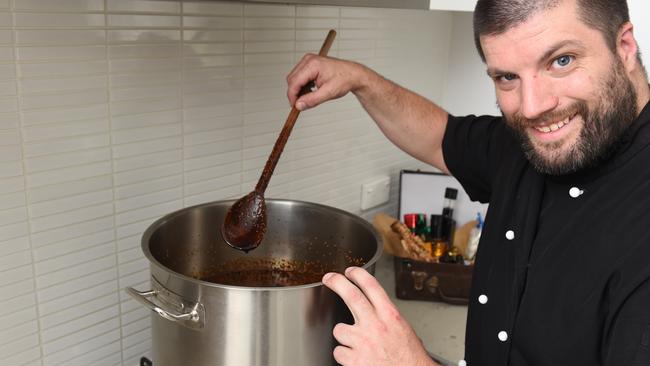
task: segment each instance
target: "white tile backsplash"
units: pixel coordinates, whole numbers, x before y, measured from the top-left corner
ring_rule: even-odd
[[[100,11],[104,10],[104,0],[50,0],[46,1],[38,0],[13,0],[15,9],[17,10],[44,11],[55,11],[62,12],[67,11],[71,12],[78,11]],[[8,3],[10,0],[4,0]]]
[[[114,234],[112,230],[106,230],[95,233],[67,240],[53,244],[43,246],[33,249],[32,252],[35,263],[41,262],[68,254],[80,251],[107,243],[111,243],[114,239]]]
[[[14,161],[23,159],[22,158],[22,153],[19,145],[15,145],[13,146],[9,145],[7,146],[0,146],[0,162]]]
[[[132,143],[113,146],[113,159],[119,159],[144,154],[159,152],[168,149],[182,149],[182,139],[178,136],[171,136],[173,137],[164,138],[148,141],[140,141]]]
[[[228,16],[243,16],[243,3],[231,2],[203,2],[185,1],[183,4],[183,14],[206,14]]]
[[[176,28],[180,27],[181,20],[180,16],[150,15],[122,15],[112,14],[108,16],[108,27],[123,27],[168,28]]]
[[[105,190],[95,191],[87,193],[82,193],[63,198],[50,200],[37,203],[32,203],[29,208],[30,217],[35,218],[56,214],[84,207],[95,205],[113,200],[113,193],[111,189],[107,189]]]
[[[295,17],[295,6],[289,5],[275,5],[253,4],[244,4],[244,16],[249,17]]]
[[[107,0],[107,9],[112,12],[114,11],[125,12],[145,12],[168,13],[179,13],[181,8],[181,1],[167,1],[163,2],[152,0]]]
[[[14,33],[10,30],[0,30],[0,44],[11,44],[13,41],[13,35]],[[0,18],[0,25],[4,23],[2,21]],[[11,23],[9,23],[8,26],[11,26]]]
[[[3,241],[0,245],[0,256],[4,256],[15,253],[19,251],[28,250],[30,249],[30,245],[28,237],[19,237],[21,238],[16,238]]]
[[[16,44],[23,45],[61,45],[98,44],[102,43],[106,41],[105,30],[29,30],[25,29],[15,31],[16,40]]]
[[[245,29],[293,29],[295,26],[295,18],[283,18],[261,17],[246,17],[244,24]]]
[[[39,271],[46,272],[42,274],[37,274],[36,283],[37,289],[44,288],[69,281],[82,276],[93,273],[99,270],[113,267],[115,265],[114,248],[113,242],[104,245],[95,247],[91,249],[39,263],[35,263],[35,268]],[[102,255],[104,257],[97,258],[95,257]]]
[[[0,61],[6,62],[7,61],[12,61],[14,60],[16,51],[13,47],[8,47],[0,46]]]
[[[76,165],[92,163],[96,162],[107,161],[111,159],[111,153],[108,147],[96,149],[88,150],[77,152],[66,153],[29,158],[24,161],[26,169],[26,173],[30,173],[63,168]]]
[[[104,88],[100,89],[92,89],[75,92],[60,92],[52,94],[45,94],[41,95],[27,94],[22,95],[21,102],[22,109],[36,109],[57,107],[76,106],[88,104],[98,104],[107,102],[108,94]]]
[[[101,75],[88,75],[90,76],[72,77],[67,77],[59,78],[55,77],[45,79],[41,78],[21,79],[20,83],[19,83],[22,93],[26,94],[72,90],[105,89],[107,85],[106,77]]]
[[[105,24],[105,14],[84,14],[62,13],[50,13],[14,12],[14,25],[17,27],[44,28],[48,27],[57,28],[84,27],[103,27]],[[51,6],[50,2],[44,2],[42,1],[39,3]]]
[[[79,121],[98,119],[108,116],[108,109],[106,104],[99,104],[98,105],[82,106],[78,106],[43,110],[21,111],[22,126],[26,126],[37,125],[62,122]]]
[[[110,174],[100,175],[60,184],[53,184],[42,186],[44,187],[33,188],[28,191],[28,202],[32,205],[38,204],[40,202],[55,201],[60,198],[65,197],[74,197],[88,192],[92,192],[109,189],[112,187],[112,182]]]
[[[190,205],[238,197],[252,189],[290,109],[286,99],[286,75],[305,52],[317,52],[328,29],[335,28],[339,34],[329,54],[362,61],[428,97],[439,97],[445,80],[449,16],[440,13],[361,8],[240,3],[231,1],[89,0],[0,0],[0,119],[0,364],[11,366],[87,365],[136,366],[142,356],[151,357],[150,312],[124,294],[124,286],[148,287],[149,269],[139,244],[143,231],[158,217]],[[360,214],[359,193],[361,183],[380,175],[390,175],[395,183],[399,169],[423,167],[387,142],[354,98],[349,96],[302,113],[269,186],[267,196],[319,202]],[[396,211],[396,189],[392,201],[382,209]],[[405,61],[404,54],[418,56]]]
[[[9,328],[5,331],[0,331],[0,343],[5,344],[9,343],[13,340],[25,337],[34,334],[38,333],[38,326],[36,320],[31,320],[25,323],[24,323],[12,328]]]
[[[296,35],[297,31],[292,29],[286,30],[246,30],[243,34],[244,40],[249,41],[273,41],[288,40],[292,40],[296,39]],[[321,33],[321,41],[322,39],[322,31]]]
[[[135,30],[127,29],[122,30],[111,30],[107,31],[108,43],[132,43],[137,42],[152,43],[176,41],[180,41],[181,37],[181,31],[177,29],[139,29]]]
[[[131,59],[136,58],[152,58],[156,59],[161,58],[166,58],[179,57],[181,50],[179,45],[175,43],[168,44],[145,44],[109,46],[108,51],[110,59],[118,59],[127,58]]]
[[[8,285],[16,282],[25,280],[29,279],[33,277],[33,273],[32,266],[28,264],[23,266],[12,269],[2,272],[2,276],[0,278],[0,286]]]
[[[340,13],[339,7],[327,6],[296,6],[296,13],[297,17],[325,17],[338,18]]]
[[[69,320],[75,319],[76,312],[84,308],[93,308],[100,309],[106,307],[107,302],[103,299],[112,297],[117,295],[117,284],[115,280],[110,280],[92,287],[73,293],[66,297],[56,299],[49,301],[41,301],[38,306],[38,310],[41,317],[40,321],[46,325],[51,324],[56,324]],[[64,319],[62,321],[57,319]]]
[[[244,23],[242,18],[240,17],[206,16],[184,16],[182,20],[184,27],[190,28],[204,28],[224,30],[228,30],[239,29],[243,28]]]
[[[20,126],[20,122],[17,114],[12,112],[10,113],[0,113],[0,130],[18,129]],[[16,141],[16,144],[19,144],[19,141]]]
[[[83,136],[104,133],[108,131],[109,125],[108,119],[98,119],[100,120],[76,121],[67,123],[40,125],[26,126],[23,131],[22,137],[25,142],[31,142],[47,140],[53,140],[63,138],[67,138],[75,136]],[[61,98],[60,102],[67,104],[77,102],[71,95],[69,98]],[[95,96],[100,94],[96,91]],[[48,105],[54,102],[50,101]]]

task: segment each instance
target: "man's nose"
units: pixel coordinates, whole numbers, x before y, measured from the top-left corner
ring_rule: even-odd
[[[554,88],[550,85],[548,81],[543,80],[538,76],[533,76],[522,81],[521,88],[521,112],[524,117],[530,120],[540,118],[543,114],[552,110],[558,106],[559,99],[555,92]]]

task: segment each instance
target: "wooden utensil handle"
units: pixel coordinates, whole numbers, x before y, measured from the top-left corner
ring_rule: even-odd
[[[332,29],[328,33],[324,42],[319,52],[319,56],[327,56],[328,53],[332,45],[334,40],[337,33],[336,31]]]
[[[300,112],[294,105],[291,110],[269,157],[266,163],[261,176],[255,188],[256,192],[263,194],[267,187],[271,177],[290,134]],[[336,35],[336,30],[330,30],[319,52],[319,56],[326,56],[330,49]],[[304,90],[306,93],[312,90]],[[309,84],[302,88],[305,89]]]

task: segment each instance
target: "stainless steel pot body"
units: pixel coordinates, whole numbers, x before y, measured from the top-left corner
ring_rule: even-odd
[[[336,344],[332,334],[333,326],[339,322],[352,323],[352,317],[339,297],[320,283],[285,287],[253,287],[229,286],[197,280],[198,274],[212,271],[230,261],[246,258],[316,261],[341,272],[350,264],[350,259],[362,260],[371,273],[382,249],[381,239],[368,223],[356,216],[334,208],[311,203],[283,200],[267,200],[268,231],[260,247],[246,254],[232,249],[221,240],[219,228],[232,201],[222,201],[186,208],[163,217],[148,228],[142,237],[142,250],[150,262],[152,277],[152,290],[145,292],[126,289],[134,298],[152,310],[152,357],[154,366],[202,365],[252,366],[287,365],[336,365],[331,353]]]

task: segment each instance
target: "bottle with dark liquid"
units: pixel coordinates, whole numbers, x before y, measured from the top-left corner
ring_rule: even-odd
[[[447,187],[445,191],[442,214],[443,220],[443,234],[447,239],[449,243],[453,243],[455,228],[456,224],[453,218],[453,213],[455,208],[458,191],[457,189]]]

